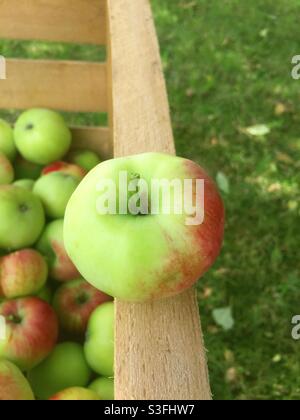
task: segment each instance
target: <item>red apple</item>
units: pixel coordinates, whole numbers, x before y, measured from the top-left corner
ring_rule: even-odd
[[[17,366],[4,359],[0,359],[0,400],[5,401],[33,400],[34,400],[34,396],[30,386],[27,380]]]
[[[73,401],[71,400],[78,401],[86,401],[97,400],[101,400],[97,393],[91,390],[83,388],[77,387],[72,387],[74,388],[69,388],[65,390],[58,393],[52,397],[51,396],[50,400],[55,401]]]
[[[42,176],[54,172],[60,172],[77,177],[81,179],[87,174],[87,171],[79,166],[79,165],[72,164],[60,161],[51,164],[45,167],[42,172]]]
[[[83,335],[86,330],[88,321],[93,311],[100,305],[105,302],[112,300],[112,298],[102,292],[97,290],[83,279],[78,279],[61,286],[57,291],[54,297],[53,305],[58,315],[60,324],[66,332],[77,335]]]
[[[0,296],[10,299],[25,296],[33,295],[37,293],[42,289],[46,282],[48,273],[48,268],[45,260],[37,251],[30,249],[25,249],[10,254],[1,258],[0,261]]]
[[[81,276],[68,256],[65,250],[63,234],[63,219],[60,220],[56,220],[47,225],[37,245],[37,249],[45,256],[49,264],[50,270],[50,277],[55,280],[63,282],[73,280]]]
[[[58,335],[58,323],[56,315],[54,311],[49,304],[35,297],[23,298],[7,301],[0,304],[0,316],[4,317],[6,324],[5,340],[0,340],[0,358],[4,358],[16,364],[23,371],[29,370],[36,366],[46,358],[52,351],[56,343]]]

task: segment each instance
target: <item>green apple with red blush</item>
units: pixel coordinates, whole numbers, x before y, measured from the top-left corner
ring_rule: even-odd
[[[87,174],[87,171],[79,166],[78,165],[65,162],[61,161],[59,161],[51,164],[45,167],[42,171],[42,176],[47,175],[54,172],[58,172],[73,176],[78,178],[81,179]]]
[[[12,165],[8,158],[2,153],[0,151],[0,185],[5,185],[10,184],[13,182],[14,178],[14,170]]]
[[[86,387],[88,384],[92,375],[92,372],[85,359],[83,349],[80,344],[72,342],[65,342],[57,345],[51,354],[38,366],[29,372],[28,377],[29,381],[36,396],[41,399],[48,399],[52,396],[65,389],[72,387]]]
[[[41,234],[45,224],[45,216],[42,204],[38,197],[33,194],[33,193],[22,188],[10,185],[6,185],[4,186],[0,186],[0,248],[10,250],[16,250],[29,247],[35,244],[40,235]]]
[[[4,359],[0,359],[0,401],[30,401],[34,400],[34,396],[31,388],[27,380],[23,374],[17,366],[10,362]]]
[[[14,141],[13,129],[12,128],[9,123],[8,123],[2,119],[0,119],[0,152],[4,154],[11,162],[13,162],[16,156],[16,147]]]
[[[47,225],[36,245],[37,250],[45,257],[49,267],[49,274],[52,279],[61,282],[65,282],[79,278],[80,274],[67,254],[64,246],[63,229],[63,219],[53,221]]]
[[[39,364],[51,353],[55,346],[58,336],[58,323],[56,314],[50,305],[43,301],[35,297],[27,297],[11,300],[7,300],[0,304],[0,316],[5,319],[5,336],[3,340],[0,340],[0,357],[8,360],[17,365],[23,371],[27,371],[33,368]]]
[[[106,161],[100,164],[87,175],[73,194],[68,204],[65,217],[64,234],[66,249],[70,257],[83,277],[95,287],[110,295],[125,301],[142,302],[176,295],[193,286],[214,262],[220,251],[223,239],[224,225],[224,206],[220,195],[214,182],[199,165],[189,160],[164,154],[154,153],[148,153],[140,155]],[[158,197],[163,199],[161,203],[153,202],[150,194],[152,181],[161,182],[165,180],[170,182],[177,181],[182,189],[186,180],[196,185],[198,180],[204,184],[204,201],[201,194],[196,198],[195,208],[191,211],[166,214],[162,207],[164,195],[162,188]],[[116,194],[117,204],[121,195],[126,192],[119,189],[120,173],[126,173],[128,181],[136,181],[137,186],[142,179],[146,184],[138,195],[127,194],[127,207],[129,207],[132,199],[143,194],[147,199],[147,207],[136,213],[119,214],[117,205],[115,214],[100,212],[98,207],[99,199],[103,203],[103,196],[107,202]],[[105,180],[118,187],[111,190],[106,185],[105,194],[102,187]],[[157,212],[147,212],[153,204],[157,204]],[[175,201],[175,188],[170,193],[170,197]],[[197,208],[204,217],[198,221]]]
[[[61,286],[55,293],[53,301],[53,306],[58,316],[60,325],[65,332],[75,336],[84,336],[90,316],[97,307],[105,302],[111,301],[112,298],[98,290],[82,279],[76,279],[78,280],[71,281]]]
[[[15,124],[14,132],[15,144],[20,154],[28,161],[40,165],[46,165],[50,163],[61,159],[69,150],[71,143],[71,132],[61,115],[51,110],[43,109],[32,109],[22,113]]]
[[[86,388],[77,387],[73,387],[62,391],[51,397],[50,400],[55,401],[97,401],[101,400],[101,399],[97,393],[91,390]]]
[[[44,286],[47,280],[48,272],[47,264],[44,258],[36,250],[30,249],[24,249],[7,255],[1,258],[0,259],[0,296],[10,299],[32,295],[34,295],[40,291]]]
[[[34,194],[39,197],[44,207],[46,215],[50,218],[55,219],[59,219],[64,217],[66,206],[71,196],[79,184],[80,180],[79,178],[62,172],[51,172],[37,180],[34,186],[33,191]]]

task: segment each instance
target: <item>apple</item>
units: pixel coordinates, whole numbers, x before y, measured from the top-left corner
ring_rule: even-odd
[[[101,305],[93,312],[89,320],[88,325],[85,344],[84,345],[84,350],[86,359],[90,367],[99,374],[108,377],[113,376],[114,370],[113,366],[114,364],[114,302],[108,302]]]
[[[224,224],[224,207],[220,196],[214,183],[200,166],[189,160],[160,153],[147,153],[140,155],[106,161],[99,165],[86,176],[69,201],[66,212],[64,234],[67,252],[83,277],[98,289],[121,300],[139,302],[176,295],[191,287],[208,269],[214,262],[220,251],[223,238]],[[196,188],[189,188],[191,201],[185,200],[185,207],[193,201],[194,209],[190,208],[177,215],[172,206],[170,214],[166,214],[163,201],[168,197],[159,188],[159,202],[150,195],[153,182],[160,182],[164,180],[171,182],[178,181],[180,188],[188,182],[194,187],[202,182],[204,183],[204,201],[200,193],[196,201]],[[118,208],[122,208],[117,205],[116,214],[104,214],[103,207],[99,210],[99,202],[106,196],[109,203],[116,191],[117,199],[127,197],[128,201],[124,201],[125,211],[138,196],[143,198],[143,208],[138,209],[137,214],[119,214]],[[141,180],[145,180],[138,194],[127,194],[127,187],[137,185]],[[103,188],[105,180],[117,186],[117,190],[106,187],[106,193],[100,194],[99,189]],[[119,183],[124,172],[129,182],[120,188]],[[170,191],[170,198],[175,200],[175,189]],[[200,219],[204,208],[204,221]],[[157,205],[157,215],[153,210]],[[182,197],[177,203],[183,203]]]
[[[88,321],[93,311],[100,305],[105,302],[112,300],[112,298],[101,292],[96,289],[84,280],[82,279],[78,279],[67,283],[59,288],[54,295],[53,306],[58,316],[60,324],[64,331],[76,335],[83,335],[86,330]]]
[[[14,178],[14,170],[12,165],[8,158],[7,159],[6,155],[0,152],[0,185],[10,184],[13,182]]]
[[[47,260],[50,270],[50,277],[54,280],[62,282],[73,280],[81,276],[65,251],[63,235],[63,220],[56,220],[47,225],[37,244],[37,249]]]
[[[34,180],[30,179],[21,179],[14,182],[13,185],[18,187],[23,188],[29,191],[32,191],[35,183]]]
[[[52,351],[56,343],[58,335],[58,323],[56,315],[54,311],[49,304],[35,297],[29,297],[6,301],[0,304],[0,316],[5,317],[6,327],[6,338],[0,341],[0,358],[4,358],[16,364],[20,369],[24,371],[32,369],[44,360]]]
[[[78,186],[80,179],[71,175],[66,174],[61,172],[53,172],[49,174],[44,176],[39,179],[36,182],[33,189],[33,193],[39,197],[43,204],[45,209],[46,214],[49,218],[56,219],[63,218],[67,204],[72,194]]]
[[[17,401],[34,400],[34,396],[30,386],[27,380],[17,366],[6,360],[0,358],[0,400],[5,401]]]
[[[47,359],[29,373],[28,378],[36,396],[41,399],[47,399],[59,392],[67,388],[74,387],[86,387],[88,383],[92,373],[85,359],[83,350],[80,344],[69,342],[65,342],[56,346],[54,350]]]
[[[84,178],[87,173],[87,171],[79,166],[77,165],[59,161],[60,162],[55,162],[45,167],[42,172],[42,175],[46,175],[53,172],[59,172],[77,177],[81,179]]]
[[[45,222],[45,217],[43,207],[38,197],[37,197],[31,192],[19,187],[8,185],[10,186],[0,186],[0,248],[12,250],[15,250],[32,246],[38,239],[43,229]]]
[[[35,180],[39,178],[43,167],[41,166],[28,161],[19,155],[18,155],[14,164],[15,172],[15,176],[17,180],[24,179],[30,179]]]
[[[45,109],[32,109],[22,113],[15,124],[14,134],[16,147],[22,156],[29,161],[41,165],[46,165],[62,158],[69,150],[71,143],[71,133],[62,116],[54,111]]]
[[[0,119],[0,152],[4,154],[11,161],[15,160],[16,154],[16,149],[14,141],[13,130],[10,125],[5,121],[2,119]]]
[[[69,161],[83,168],[88,172],[100,163],[101,161],[98,155],[94,152],[90,150],[84,149],[78,149],[76,150],[72,150],[69,155],[68,158]]]
[[[114,400],[114,380],[115,379],[111,378],[100,377],[92,382],[88,388],[94,391],[100,396],[101,400]]]
[[[59,401],[86,401],[101,400],[97,393],[91,390],[83,388],[77,387],[72,387],[74,388],[69,388],[58,393],[49,399],[54,401],[56,400]]]
[[[10,254],[1,258],[0,259],[0,296],[10,299],[14,298],[27,296],[35,294],[41,290],[47,281],[48,269],[47,265],[44,259],[37,251],[30,249],[25,249]]]

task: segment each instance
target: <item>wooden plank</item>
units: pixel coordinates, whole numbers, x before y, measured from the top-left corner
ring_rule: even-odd
[[[32,40],[40,40],[96,44],[106,44],[106,23],[104,9],[104,0],[16,0],[0,0],[0,38]]]
[[[66,111],[95,112],[107,112],[107,104],[106,63],[95,63],[64,61],[32,60],[14,59],[8,59],[6,72],[8,79],[0,81],[0,108],[4,108],[21,109],[33,107],[46,107]]]
[[[73,149],[80,148],[87,148],[94,151],[98,153],[103,160],[112,158],[113,151],[112,150],[112,146],[110,134],[108,127],[72,127],[71,129],[73,138],[72,147]]]
[[[198,307],[194,290],[190,290],[177,297],[145,304],[133,304],[116,301],[115,358],[115,387],[116,399],[133,400],[152,399],[173,400],[207,400],[211,399],[205,351],[201,329]],[[108,84],[111,94],[109,101],[111,112],[111,127],[113,131],[115,157],[150,151],[175,153],[168,103],[160,59],[159,50],[150,8],[149,0],[107,0],[108,16],[109,79]]]

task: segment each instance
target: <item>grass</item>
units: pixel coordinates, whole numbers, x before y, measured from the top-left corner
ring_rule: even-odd
[[[210,375],[215,399],[300,399],[299,356],[299,344],[291,339],[291,317],[299,312],[300,284],[299,248],[300,228],[299,218],[300,152],[300,83],[291,78],[291,57],[299,53],[300,36],[298,18],[300,7],[299,0],[254,0],[250,2],[235,0],[152,0],[168,88],[177,150],[178,154],[201,163],[215,178],[220,171],[225,176],[230,186],[224,196],[227,212],[226,238],[222,254],[214,267],[199,283],[199,301],[208,352]],[[103,50],[93,47],[82,47],[47,43],[0,41],[0,54],[11,56],[70,58],[95,60],[103,56]],[[236,324],[229,332],[216,325],[212,315],[214,308],[230,307]],[[93,123],[103,121],[99,115],[67,115],[69,121]],[[251,136],[244,128],[258,124],[266,125],[271,132],[263,136]],[[15,113],[7,112],[0,114],[12,119]]]

